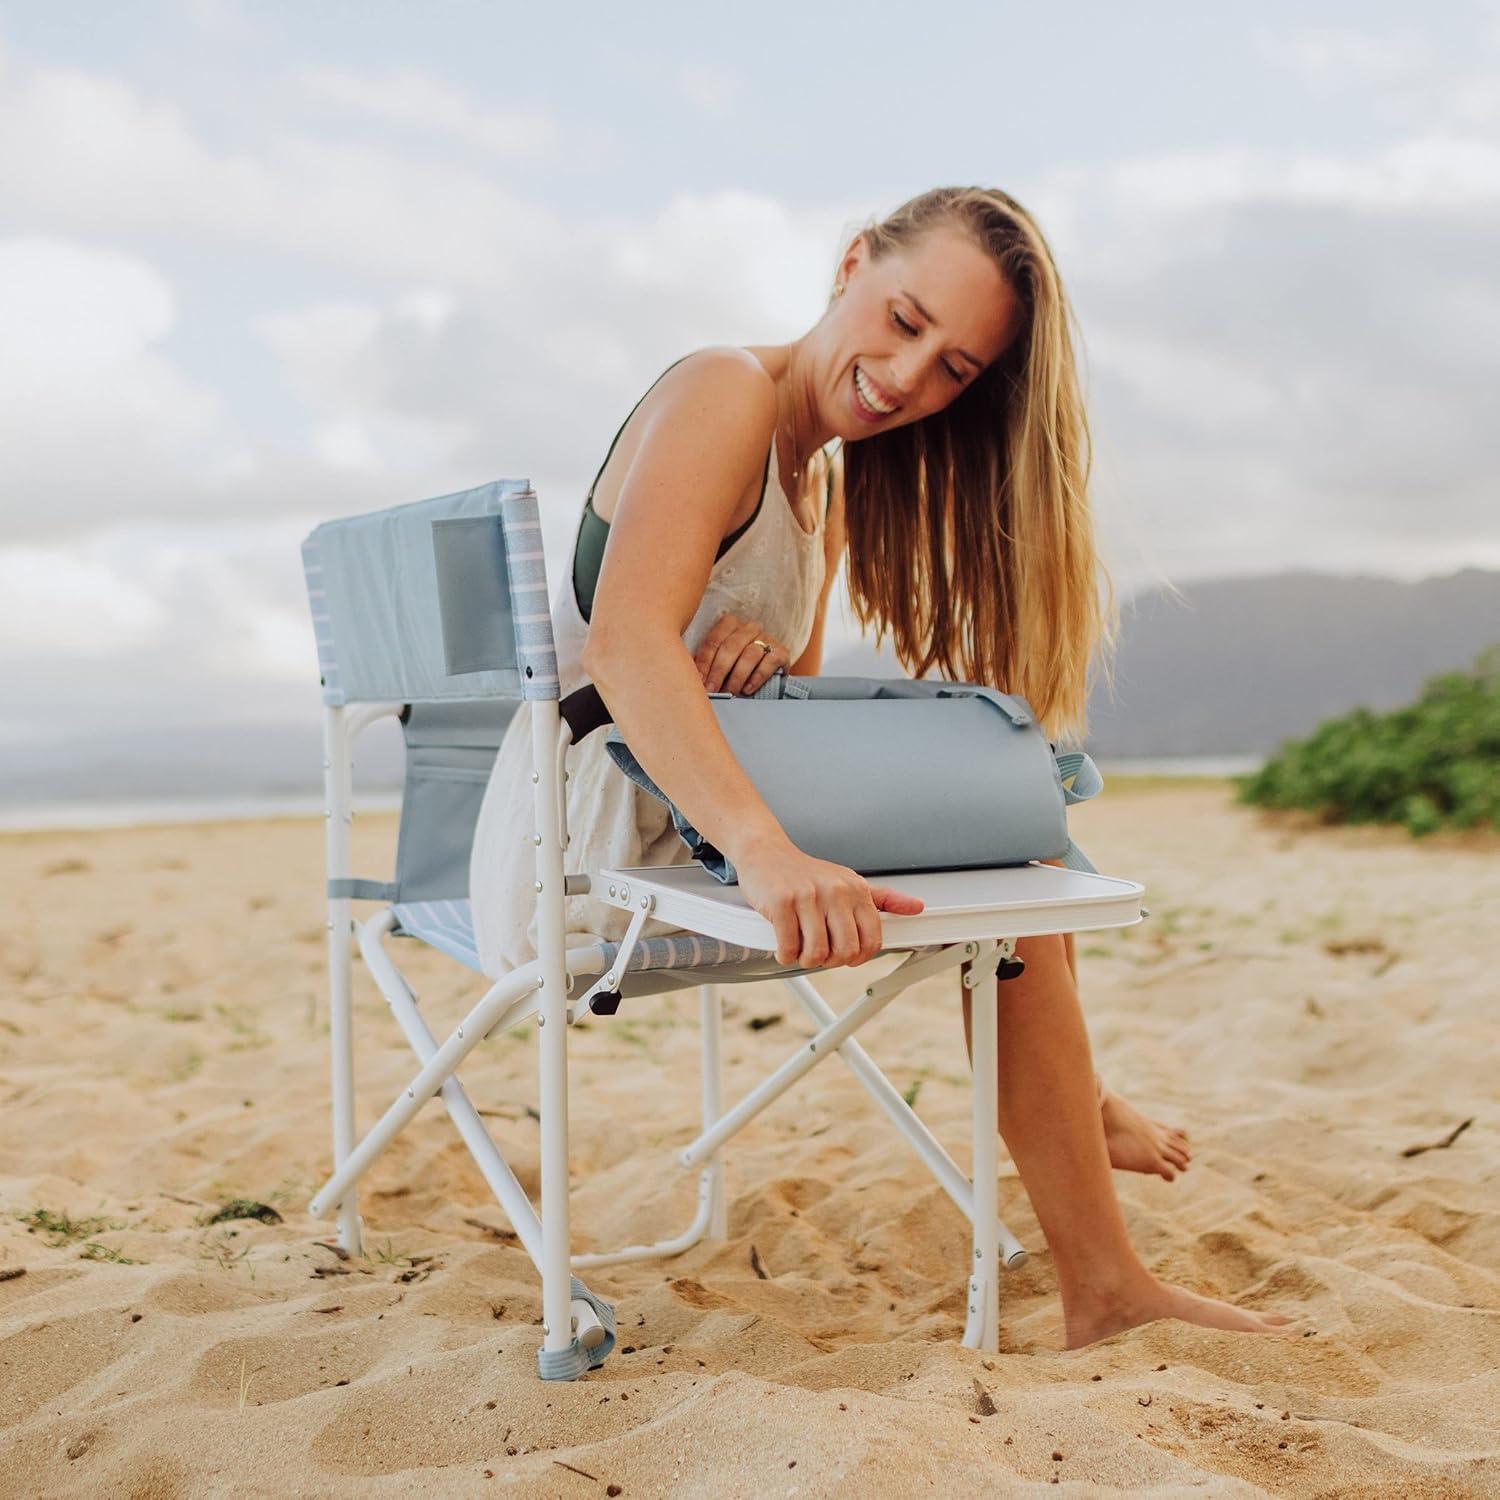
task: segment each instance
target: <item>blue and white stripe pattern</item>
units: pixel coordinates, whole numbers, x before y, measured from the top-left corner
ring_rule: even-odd
[[[502,497],[501,511],[518,662],[524,699],[558,699],[560,692],[538,505],[534,490]]]
[[[334,645],[333,628],[324,585],[324,573],[320,550],[314,532],[303,541],[301,549],[322,685],[322,699],[325,704],[339,705],[345,702]]]
[[[768,954],[719,939],[692,933],[670,935],[638,939],[627,966],[627,971],[708,967],[719,965],[740,964],[767,959]],[[605,942],[602,946],[609,963],[613,963],[621,944]]]
[[[399,932],[420,939],[478,973],[481,969],[473,927],[470,900],[463,899],[395,903],[392,909],[397,918]],[[639,939],[626,970],[692,969],[765,962],[771,955],[703,935],[687,933]],[[607,964],[613,963],[621,945],[617,943],[602,944]]]
[[[395,903],[391,908],[397,919],[399,932],[418,938],[477,972],[482,972],[473,927],[470,901],[466,899]]]

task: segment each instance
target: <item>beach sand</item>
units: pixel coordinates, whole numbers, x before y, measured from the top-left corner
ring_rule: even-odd
[[[1142,880],[1153,916],[1134,930],[1078,937],[1082,992],[1103,1076],[1151,1112],[1189,1127],[1198,1156],[1178,1183],[1116,1174],[1133,1237],[1152,1268],[1202,1291],[1297,1316],[1300,1336],[1278,1341],[1157,1324],[1066,1354],[1051,1264],[1013,1169],[1002,1163],[1001,1211],[1034,1255],[1002,1284],[1002,1353],[992,1358],[961,1348],[968,1225],[833,1061],[737,1139],[729,1154],[730,1238],[670,1261],[590,1273],[590,1284],[617,1303],[621,1346],[603,1369],[570,1386],[536,1380],[540,1285],[439,1106],[428,1107],[366,1179],[369,1260],[340,1261],[304,1205],[328,1165],[321,821],[292,819],[0,838],[6,917],[0,949],[0,1485],[4,1495],[874,1495],[1087,1492],[1440,1496],[1500,1493],[1500,944],[1500,839],[1333,828],[1235,806],[1226,783],[1111,784],[1098,802],[1072,809],[1074,834],[1102,870]],[[672,1233],[692,1215],[696,1181],[672,1164],[698,1110],[694,993],[627,1003],[573,1038],[575,1249],[602,1248]],[[919,985],[861,1035],[961,1163],[967,1161],[967,1068],[953,980]],[[464,1080],[526,1187],[538,1184],[534,1035],[493,1040],[469,1061]],[[726,990],[727,1090],[733,1100],[811,1032],[790,996],[764,985]],[[355,964],[361,1124],[367,1127],[412,1071],[411,1057],[364,969]],[[478,995],[475,979],[441,956],[400,940],[394,947],[440,1033]],[[376,815],[355,822],[357,872],[387,875],[395,819]],[[204,1222],[230,1198],[275,1206],[283,1222]],[[859,984],[834,972],[824,990],[841,1007]]]

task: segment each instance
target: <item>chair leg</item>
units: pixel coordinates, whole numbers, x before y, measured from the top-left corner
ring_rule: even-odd
[[[542,1234],[540,1221],[526,1193],[514,1175],[457,1078],[450,1076],[443,1084],[439,1093],[449,1114],[501,1208],[539,1272],[542,1264]],[[360,950],[366,965],[417,1057],[426,1065],[439,1048],[418,1007],[416,997],[381,942],[394,923],[394,915],[389,909],[368,921],[359,931]]]
[[[540,1098],[543,1342],[538,1354],[538,1371],[543,1379],[571,1380],[603,1361],[614,1345],[613,1308],[590,1292],[571,1274],[568,1083],[567,1069],[569,1004],[564,899],[562,788],[560,768],[564,758],[557,698],[532,699],[532,758],[534,777],[538,965],[541,971],[538,1017]]]
[[[345,897],[328,901],[327,954],[329,985],[329,1028],[331,1063],[332,1123],[335,1168],[340,1168],[356,1146],[352,1020],[352,902]],[[346,877],[350,870],[350,824],[352,817],[352,780],[349,727],[342,706],[328,705],[324,711],[325,868],[330,878]],[[357,1192],[351,1189],[338,1205],[337,1243],[352,1255],[362,1254],[362,1231]]]
[[[768,1077],[679,1153],[678,1160],[683,1166],[695,1166],[712,1158],[727,1140],[745,1126],[817,1064],[839,1050],[844,1041],[898,997],[907,987],[933,974],[979,956],[981,943],[951,944],[913,952],[895,971],[871,983],[848,1009],[792,1055]]]
[[[968,1289],[968,1313],[962,1344],[991,1353],[998,1351],[999,1319],[998,1171],[997,1078],[997,999],[994,964],[976,964],[965,980],[978,979],[972,986],[973,1050],[972,1117],[973,1145],[973,1251]],[[1013,940],[1006,939],[1001,951],[1006,957],[1013,948]]]
[[[851,1037],[839,1046],[839,1056],[931,1172],[943,1190],[971,1223],[974,1217],[974,1197],[971,1182],[858,1041]],[[782,981],[820,1027],[830,1025],[837,1015],[805,976],[792,976]],[[1029,1255],[1003,1221],[997,1224],[1001,1258],[1005,1268],[1014,1270],[1025,1264]]]
[[[698,1206],[692,1221],[682,1233],[670,1239],[603,1252],[577,1254],[572,1257],[573,1268],[580,1269],[652,1259],[669,1258],[684,1252],[706,1237],[712,1240],[727,1240],[727,1202],[722,1151],[717,1152],[699,1174]],[[709,1128],[719,1117],[722,1095],[721,1050],[722,1012],[718,986],[707,984],[698,987],[702,1073],[701,1092],[704,1129]]]
[[[699,987],[700,1030],[702,1057],[702,1121],[705,1131],[716,1122],[722,1109],[722,1008],[719,988],[711,983]],[[706,1233],[709,1240],[721,1242],[728,1238],[727,1215],[727,1192],[724,1153],[721,1149],[712,1159],[704,1172],[711,1197]]]
[[[356,1138],[354,1091],[352,1022],[352,982],[348,901],[330,903],[345,908],[342,921],[336,917],[330,935],[330,999],[329,1022],[332,1077],[333,1128],[335,1168],[341,1167],[354,1149]],[[337,1243],[352,1255],[362,1255],[362,1223],[359,1215],[357,1188],[352,1187],[339,1205],[337,1224]]]

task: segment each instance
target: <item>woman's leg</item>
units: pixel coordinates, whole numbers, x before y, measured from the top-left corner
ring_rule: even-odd
[[[1158,1175],[1172,1182],[1178,1173],[1186,1170],[1192,1156],[1186,1131],[1148,1117],[1120,1095],[1112,1090],[1096,1075],[1096,1090],[1103,1121],[1110,1162],[1115,1169]],[[1076,989],[1077,977],[1074,934],[1063,934],[1069,972]]]
[[[1156,1318],[1175,1317],[1210,1326],[1254,1332],[1277,1332],[1288,1320],[1209,1299],[1160,1282],[1145,1268],[1131,1245],[1110,1174],[1110,1162],[1086,1030],[1063,939],[1055,935],[1018,940],[1016,953],[1027,965],[1022,976],[998,984],[999,1127],[1033,1205],[1057,1269],[1064,1310],[1067,1347],[1077,1347]],[[969,1031],[970,998],[964,991],[964,1020]]]

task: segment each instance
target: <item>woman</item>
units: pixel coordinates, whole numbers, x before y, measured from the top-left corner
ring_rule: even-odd
[[[624,423],[591,489],[572,570],[553,602],[562,694],[592,679],[643,768],[736,868],[746,900],[775,925],[778,962],[813,967],[863,963],[879,951],[879,913],[920,911],[916,899],[795,848],[731,755],[704,691],[754,692],[774,671],[818,672],[830,583],[842,557],[857,617],[892,639],[904,666],[1023,693],[1053,739],[1082,727],[1089,658],[1103,631],[1087,495],[1088,438],[1068,333],[1069,308],[1042,234],[1022,207],[997,189],[945,188],[920,195],[856,237],[842,259],[825,316],[792,345],[703,349],[669,366]],[[1160,1317],[1268,1333],[1286,1322],[1157,1282],[1131,1249],[1110,1176],[1111,1164],[1170,1175],[1186,1164],[1186,1141],[1096,1085],[1073,973],[1070,938],[1020,939],[1025,974],[999,985],[1000,1127],[1058,1267],[1069,1348]],[[496,976],[534,958],[528,710],[524,705],[498,753],[473,844],[471,893],[481,965]],[[664,806],[626,781],[592,735],[568,753],[569,870],[686,861]],[[567,901],[569,943],[620,939],[627,914],[586,896]]]

